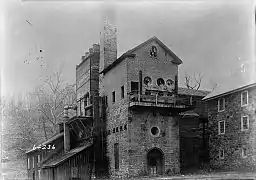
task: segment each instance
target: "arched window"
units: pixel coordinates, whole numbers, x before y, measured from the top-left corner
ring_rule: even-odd
[[[144,78],[144,84],[148,86],[149,85],[150,85],[152,81],[150,77],[148,77],[148,76]]]
[[[168,86],[172,86],[174,83],[174,81],[170,79],[166,80],[166,85]]]
[[[157,57],[157,50],[156,46],[152,46],[150,50],[150,56],[153,57]]]
[[[160,86],[165,84],[165,82],[162,78],[158,78],[157,81],[157,85]]]

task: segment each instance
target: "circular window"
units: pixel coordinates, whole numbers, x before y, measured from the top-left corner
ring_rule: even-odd
[[[165,82],[162,78],[158,78],[157,81],[157,85],[160,86],[165,84]]]
[[[166,82],[167,85],[169,86],[173,85],[174,81],[170,79],[169,78]]]
[[[158,136],[160,133],[160,129],[157,127],[155,126],[151,128],[151,134],[154,136]]]
[[[147,77],[144,78],[144,84],[147,85],[151,84],[152,81],[151,78],[147,76]]]

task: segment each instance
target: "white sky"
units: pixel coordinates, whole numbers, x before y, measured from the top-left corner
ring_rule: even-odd
[[[1,37],[0,42],[5,42],[5,48],[0,46],[1,66],[3,75],[2,86],[4,95],[30,91],[39,83],[39,77],[50,73],[58,67],[60,63],[64,63],[64,75],[67,81],[75,83],[75,69],[85,52],[95,43],[99,43],[102,12],[107,12],[111,18],[115,20],[118,33],[118,56],[155,35],[164,43],[179,57],[183,60],[179,73],[179,82],[182,86],[185,72],[201,71],[204,75],[202,89],[210,88],[212,82],[223,83],[230,78],[229,70],[238,68],[242,62],[255,59],[255,48],[252,43],[255,43],[254,15],[253,0],[229,0],[179,1],[145,1],[133,2],[123,1],[106,6],[106,3],[85,1],[53,1],[31,1],[9,0],[5,4],[5,18],[1,15],[0,22],[4,20],[0,29],[0,33],[4,34],[5,41]],[[43,54],[43,69],[36,57]],[[25,59],[33,62],[30,64],[24,63]],[[39,48],[44,49],[43,53],[39,53]],[[31,22],[32,26],[25,21]],[[236,59],[240,56],[240,61]]]

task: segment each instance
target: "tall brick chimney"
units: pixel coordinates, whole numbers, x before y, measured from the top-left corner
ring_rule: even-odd
[[[114,62],[117,58],[117,40],[116,29],[110,22],[106,17],[103,28],[101,32],[100,45],[100,72],[105,68]]]

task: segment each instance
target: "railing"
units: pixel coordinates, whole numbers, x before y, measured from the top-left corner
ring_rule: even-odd
[[[146,102],[151,103],[158,104],[183,105],[190,105],[190,99],[188,98],[181,98],[176,95],[175,94],[166,92],[158,91],[145,92],[145,94],[141,94],[137,91],[132,91],[134,92],[129,93],[129,101],[132,102]]]

